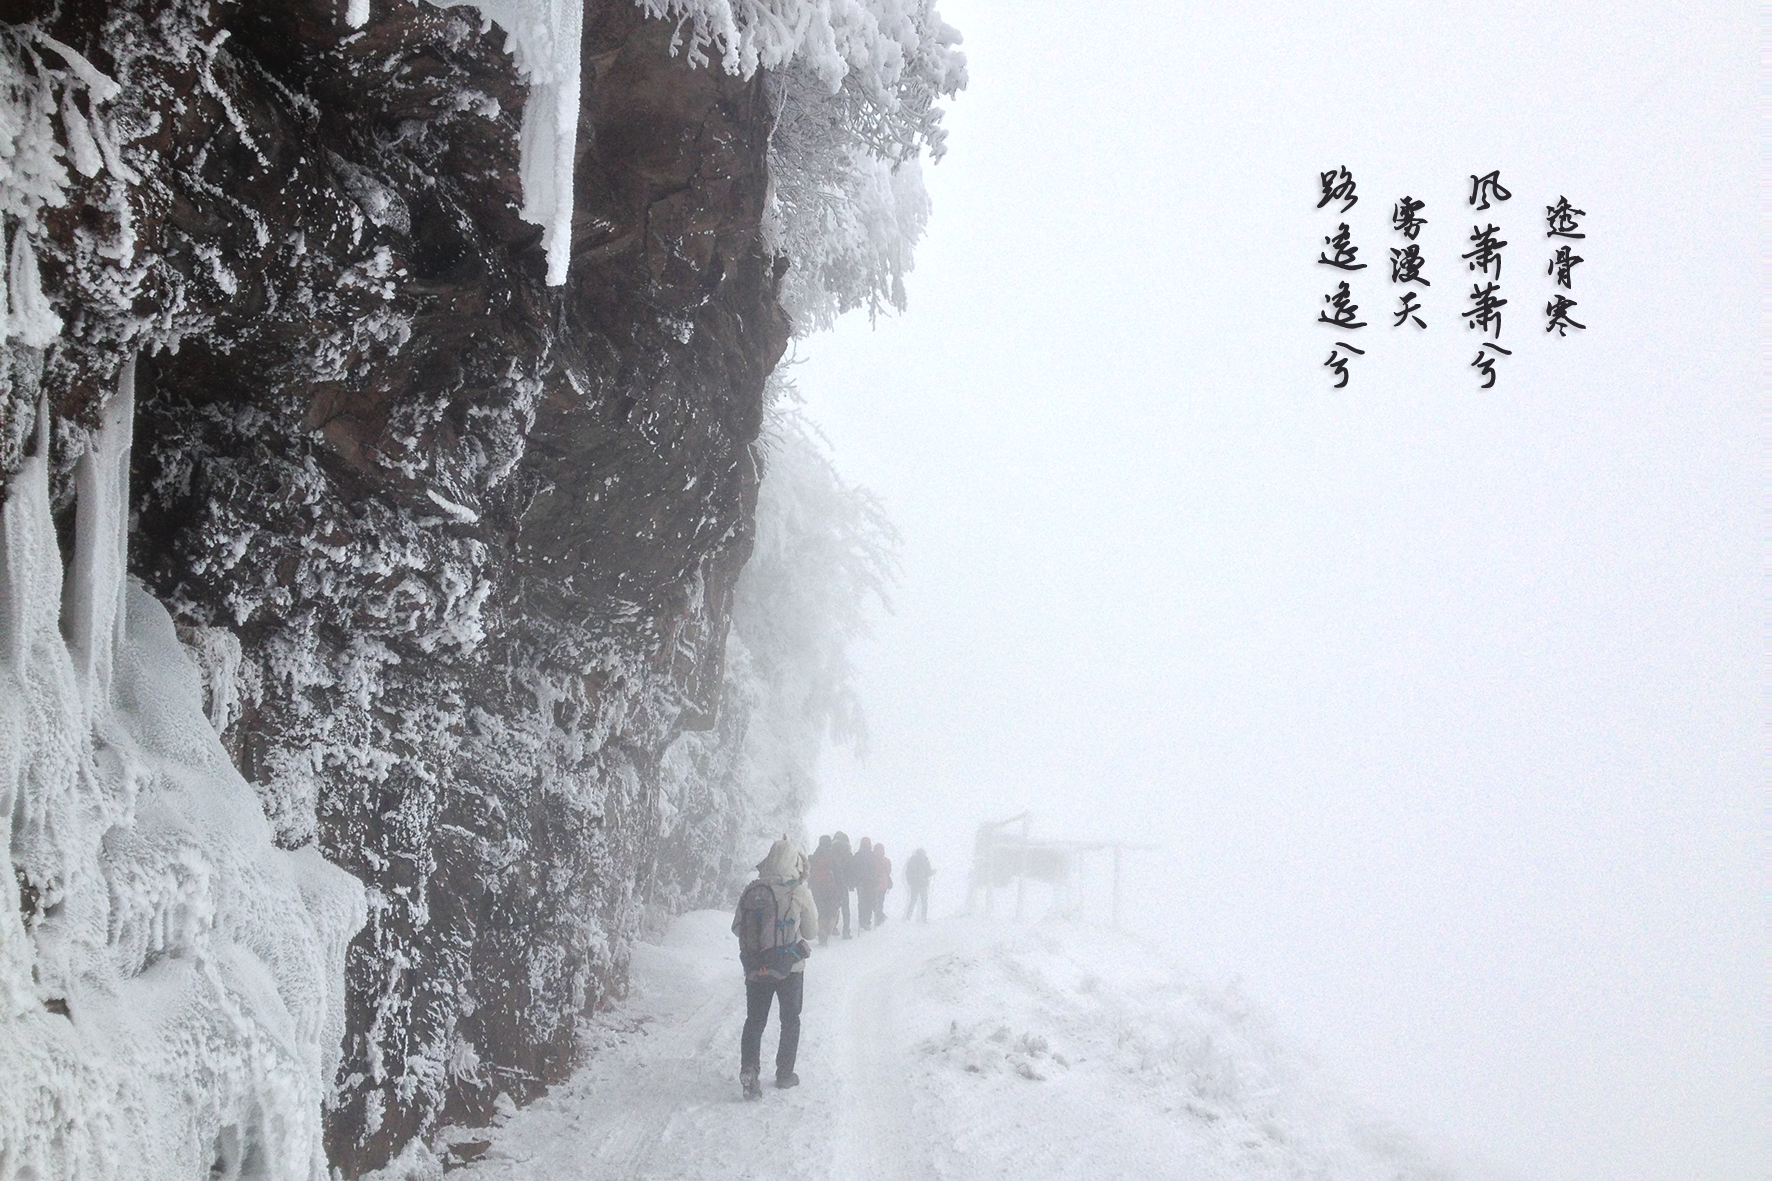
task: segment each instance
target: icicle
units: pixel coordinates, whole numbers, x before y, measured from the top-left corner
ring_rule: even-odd
[[[0,511],[0,866],[17,870],[20,863],[14,848],[21,816],[29,815],[35,802],[26,793],[42,794],[66,786],[66,776],[34,763],[46,728],[33,700],[43,692],[43,669],[30,667],[41,652],[64,662],[56,620],[60,586],[61,562],[49,501],[49,410],[46,400],[38,401],[34,449],[6,482],[6,503]],[[40,1005],[31,975],[35,952],[15,906],[0,911],[0,1024]]]
[[[5,314],[8,306],[9,298],[7,275],[8,267],[0,266],[0,344],[4,343],[11,334],[10,317]],[[0,261],[4,261],[8,256],[8,232],[2,219],[0,219]]]
[[[10,315],[7,326],[9,334],[29,347],[46,348],[56,340],[62,329],[62,321],[50,306],[41,286],[41,279],[35,254],[25,233],[19,232],[13,238],[10,256]]]
[[[128,520],[128,471],[133,425],[135,362],[132,358],[124,363],[117,389],[101,411],[101,423],[76,469],[76,530],[74,558],[64,586],[63,614],[70,653],[91,705],[98,705],[108,697],[115,649],[123,639]]]
[[[507,44],[529,85],[520,140],[520,170],[524,197],[520,217],[544,228],[543,243],[547,259],[547,285],[558,286],[566,281],[571,244],[574,163],[581,91],[582,0],[471,0],[483,16],[499,24],[507,33]],[[431,0],[442,8],[455,0]]]
[[[222,736],[240,713],[240,677],[243,660],[243,651],[238,637],[226,629],[217,627],[185,627],[180,629],[180,637],[189,655],[202,673],[206,696],[205,712],[218,736]]]
[[[49,506],[48,463],[50,412],[46,401],[38,402],[35,448],[7,483],[6,504],[0,512],[0,659],[15,670],[22,668],[34,640],[55,632],[61,562]]]
[[[570,254],[573,207],[573,170],[581,80],[576,73],[560,81],[532,86],[525,110],[520,147],[524,202],[521,214],[524,220],[543,227],[543,244],[547,261],[547,285],[557,286],[565,284]]]

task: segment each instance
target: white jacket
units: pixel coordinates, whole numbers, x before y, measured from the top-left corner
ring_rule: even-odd
[[[819,917],[815,901],[807,884],[808,868],[807,859],[792,840],[784,838],[774,842],[767,856],[758,866],[758,879],[774,885],[791,887],[787,918],[797,920],[798,939],[810,939],[816,937],[819,927]],[[740,926],[740,913],[736,908],[731,930],[736,934]],[[792,972],[803,972],[805,960],[793,963]]]

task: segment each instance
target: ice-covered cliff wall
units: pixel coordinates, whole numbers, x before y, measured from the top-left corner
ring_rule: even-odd
[[[32,452],[8,480],[0,524],[0,817],[0,845],[16,878],[21,903],[0,916],[0,1179],[244,1176],[310,1181],[327,1176],[320,1117],[336,1068],[344,1022],[344,953],[364,919],[362,887],[312,848],[277,849],[255,793],[230,762],[204,712],[200,679],[163,607],[124,575],[133,366],[127,362],[78,465],[74,558],[65,576],[50,508],[48,411],[40,414]]]

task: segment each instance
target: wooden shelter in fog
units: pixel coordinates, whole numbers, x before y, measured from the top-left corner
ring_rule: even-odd
[[[1115,840],[1095,841],[1036,839],[1031,836],[1031,812],[1024,812],[1008,819],[982,823],[976,833],[967,907],[970,912],[982,891],[986,915],[992,914],[995,890],[1016,887],[1015,917],[1022,917],[1028,880],[1051,884],[1068,917],[1082,908],[1081,869],[1086,854],[1112,852],[1112,922],[1117,928],[1120,921],[1123,852],[1130,850],[1149,850],[1156,846]]]

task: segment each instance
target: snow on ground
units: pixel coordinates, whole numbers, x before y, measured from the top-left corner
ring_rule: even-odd
[[[1127,1177],[1420,1181],[1447,1176],[1404,1137],[1363,1118],[1326,1092],[1236,993],[1195,987],[1155,953],[1122,936],[1069,922],[1017,927],[973,918],[888,928],[816,952],[808,967],[798,1088],[744,1103],[736,1078],[744,993],[727,913],[697,912],[677,920],[661,944],[636,947],[631,998],[587,1029],[592,1049],[574,1079],[493,1129],[451,1131],[452,1159],[478,1157],[459,1174],[469,1181],[564,1181],[570,1179],[830,1178],[866,1174],[870,1179]],[[772,1018],[762,1053],[767,1083],[777,1030]],[[390,1177],[428,1175],[412,1168],[390,1171]]]

